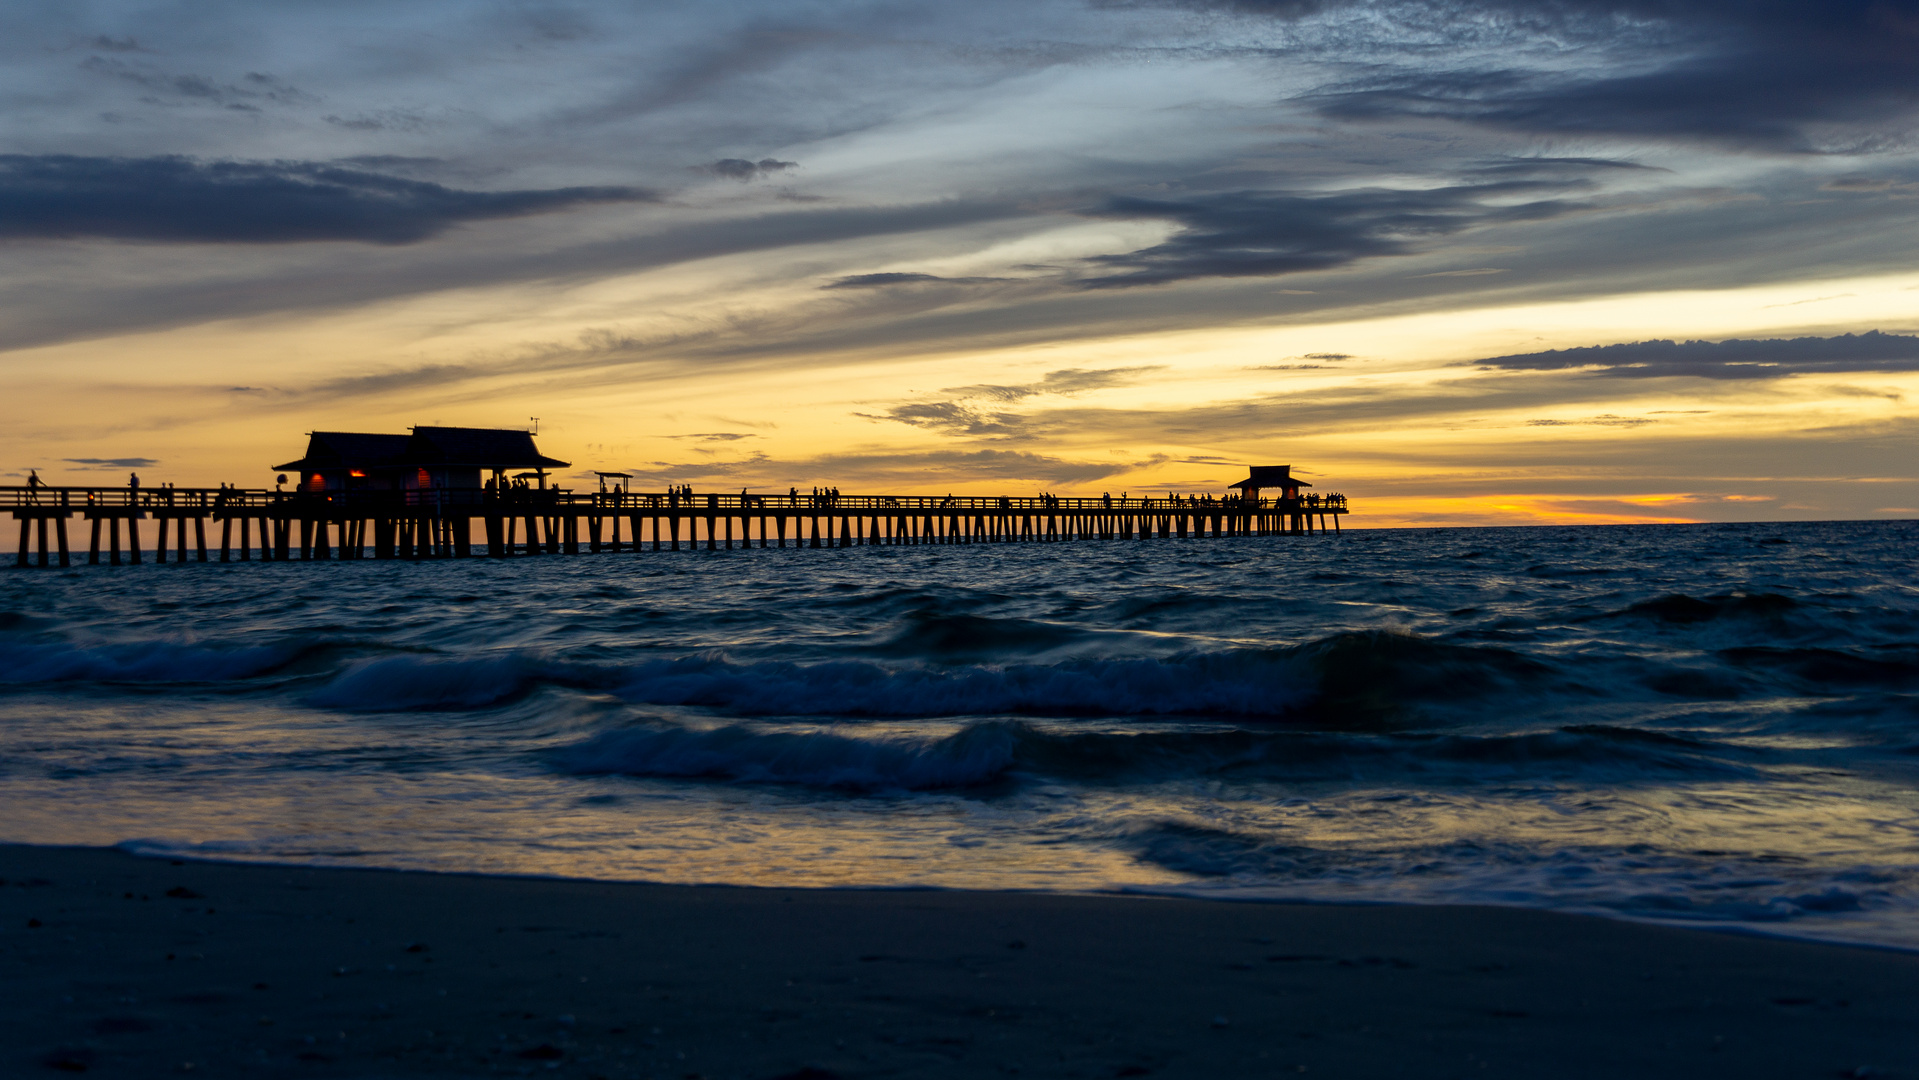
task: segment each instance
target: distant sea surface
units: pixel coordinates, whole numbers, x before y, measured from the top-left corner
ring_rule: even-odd
[[[1245,899],[1526,905],[1919,948],[1919,522],[1824,524],[1347,531],[1342,536],[524,557],[499,561],[193,564],[6,571],[0,604],[0,839],[236,860],[748,885],[1157,891]]]

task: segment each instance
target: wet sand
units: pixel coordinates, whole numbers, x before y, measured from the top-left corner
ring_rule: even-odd
[[[1615,1077],[1919,1077],[1919,956],[1499,908],[1265,905],[1108,896],[710,888],[173,862],[96,849],[0,846],[0,1075],[343,1077],[507,1074],[767,1080],[777,1077]]]

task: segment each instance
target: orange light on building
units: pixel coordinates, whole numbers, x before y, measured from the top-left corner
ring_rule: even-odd
[[[367,474],[362,470],[354,469],[349,471],[349,476],[352,478],[365,478]]]

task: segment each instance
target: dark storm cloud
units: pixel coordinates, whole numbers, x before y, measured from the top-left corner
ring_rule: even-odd
[[[702,167],[701,171],[725,178],[744,182],[777,174],[797,167],[799,163],[768,158],[757,161],[727,158],[718,160]]]
[[[1451,235],[1480,225],[1549,219],[1591,207],[1589,203],[1552,198],[1515,202],[1511,200],[1582,186],[1576,181],[1513,181],[1411,190],[1374,189],[1322,194],[1248,191],[1197,195],[1181,199],[1114,198],[1093,214],[1101,217],[1173,220],[1183,231],[1157,245],[1128,253],[1095,257],[1092,262],[1121,272],[1084,278],[1080,283],[1085,288],[1111,288],[1210,277],[1252,277],[1334,269],[1371,257],[1412,254],[1421,241]]]
[[[1898,146],[1907,139],[1910,113],[1919,102],[1919,0],[1444,0],[1384,7],[1414,20],[1449,15],[1466,26],[1523,26],[1537,38],[1598,51],[1630,35],[1651,38],[1625,73],[1487,67],[1447,70],[1382,70],[1315,95],[1321,111],[1336,119],[1371,119],[1418,116],[1463,120],[1537,133],[1693,138],[1784,152],[1856,151]]]
[[[1592,369],[1595,374],[1611,377],[1644,378],[1671,376],[1690,376],[1717,379],[1766,379],[1798,374],[1919,370],[1919,337],[1885,334],[1875,330],[1857,335],[1711,342],[1658,340],[1489,358],[1476,361],[1483,367],[1517,370]]]
[[[636,188],[588,187],[492,192],[463,190],[371,172],[302,162],[203,162],[181,157],[125,158],[0,154],[0,238],[64,239],[78,237],[208,243],[280,243],[329,240],[401,245],[427,239],[463,222],[525,216],[591,203],[652,200],[656,196]]]

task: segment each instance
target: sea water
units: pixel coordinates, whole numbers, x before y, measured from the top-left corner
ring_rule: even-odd
[[[6,572],[0,621],[0,841],[118,846],[179,857],[742,885],[1160,891],[1245,900],[1517,904],[1919,948],[1919,522],[1351,531],[1335,536],[643,553],[431,562],[197,563]]]

